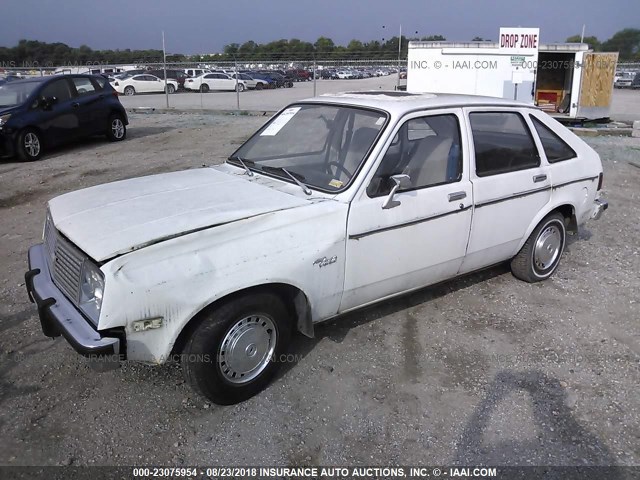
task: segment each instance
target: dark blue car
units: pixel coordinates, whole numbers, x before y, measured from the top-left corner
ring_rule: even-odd
[[[119,100],[117,94],[104,77],[89,75],[62,75],[27,79],[0,85],[0,156],[16,156],[25,162],[39,159],[45,149],[80,138],[99,134],[106,135],[110,141],[120,141],[125,139],[128,120],[126,112]]]

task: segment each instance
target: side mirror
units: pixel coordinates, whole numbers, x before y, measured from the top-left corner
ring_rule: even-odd
[[[53,105],[57,103],[57,98],[53,96],[51,97],[41,97],[39,104],[43,109],[44,110],[49,110],[51,109]]]
[[[390,177],[394,184],[388,196],[382,206],[383,209],[388,209],[393,208],[400,205],[402,203],[399,201],[394,199],[395,195],[399,189],[407,189],[411,187],[411,180],[409,175],[403,174],[398,174]]]

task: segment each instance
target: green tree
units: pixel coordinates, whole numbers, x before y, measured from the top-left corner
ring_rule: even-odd
[[[589,47],[595,51],[601,51],[601,43],[596,36],[588,36],[583,38],[583,43],[589,44]],[[567,38],[566,41],[568,43],[580,43],[581,39],[581,35],[574,35]]]
[[[619,58],[622,60],[631,60],[640,59],[640,29],[627,28],[617,32],[608,40],[602,43],[602,50],[604,51],[619,52]]]

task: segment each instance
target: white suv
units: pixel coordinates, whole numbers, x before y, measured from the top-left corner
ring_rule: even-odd
[[[559,265],[567,232],[575,232],[586,220],[599,217],[608,204],[599,198],[603,177],[599,155],[580,139],[543,112],[529,106],[500,99],[455,95],[422,95],[380,91],[323,96],[295,103],[280,111],[222,165],[115,182],[61,195],[49,201],[43,243],[30,248],[26,286],[37,306],[46,336],[63,335],[78,352],[87,355],[118,355],[129,360],[162,363],[175,356],[181,360],[186,378],[195,389],[219,404],[245,400],[266,386],[281,363],[294,330],[313,337],[314,324],[358,308],[500,262],[510,262],[514,276],[530,283],[549,278]]]

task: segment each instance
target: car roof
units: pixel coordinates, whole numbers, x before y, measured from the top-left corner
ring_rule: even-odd
[[[332,103],[382,109],[394,114],[402,114],[406,112],[421,109],[427,109],[474,106],[490,106],[503,107],[507,106],[518,107],[531,107],[531,105],[502,98],[475,95],[423,93],[419,94],[402,91],[392,91],[374,90],[372,91],[348,92],[325,94],[301,101],[305,103]]]

